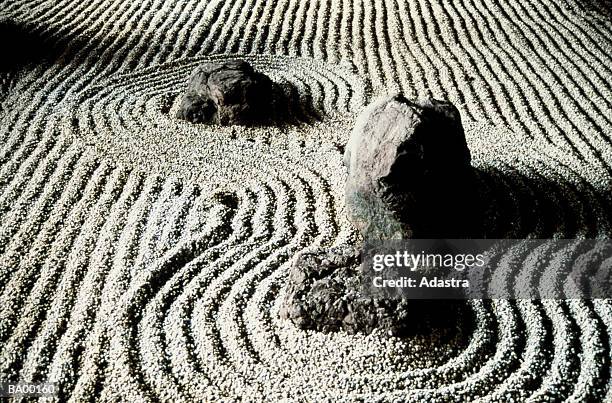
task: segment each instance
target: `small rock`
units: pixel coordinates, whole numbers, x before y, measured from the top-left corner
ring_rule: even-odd
[[[197,67],[192,74],[189,80],[186,91],[183,95],[177,117],[195,123],[208,123],[226,125],[238,124],[245,125],[261,122],[267,120],[271,114],[273,95],[273,85],[271,80],[263,74],[255,71],[251,65],[241,60],[229,60],[229,61],[205,63]]]
[[[287,283],[286,296],[280,311],[281,318],[290,320],[301,329],[310,329],[326,332],[342,330],[352,334],[359,332],[370,333],[377,328],[390,335],[400,335],[408,329],[408,301],[401,299],[362,297],[361,289],[360,252],[355,248],[346,246],[330,249],[319,249],[299,255],[291,269]]]
[[[382,98],[367,107],[358,118],[345,150],[344,161],[348,169],[346,188],[347,209],[352,222],[367,239],[443,238],[459,237],[470,233],[471,210],[473,206],[474,180],[470,153],[465,138],[459,112],[451,102],[435,100],[411,101],[399,94]]]

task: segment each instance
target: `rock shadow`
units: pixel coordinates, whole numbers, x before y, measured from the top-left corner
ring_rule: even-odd
[[[535,172],[527,174],[516,171],[511,172],[494,169],[474,169],[476,184],[475,194],[471,198],[472,207],[467,210],[471,217],[471,222],[475,224],[466,234],[470,238],[478,239],[483,238],[497,239],[534,237],[539,238],[561,237],[565,238],[607,236],[612,235],[612,194],[597,189],[585,181],[576,182],[548,177]]]
[[[4,39],[0,44],[0,53],[3,55],[0,58],[0,73],[10,73],[15,72],[27,66],[51,60],[58,52],[58,45],[52,45],[41,36],[27,26],[12,18],[0,18],[0,37]]]
[[[324,113],[316,107],[311,94],[302,92],[293,84],[289,82],[281,82],[283,83],[273,82],[273,100],[271,118],[266,123],[267,126],[273,125],[278,126],[304,124],[312,124],[323,120]]]
[[[594,16],[609,20],[612,19],[612,0],[576,0],[574,8],[587,13]]]
[[[547,177],[536,172],[524,173],[517,171],[504,171],[492,168],[472,168],[473,176],[471,180],[459,183],[448,184],[443,188],[436,187],[436,182],[431,182],[429,194],[412,226],[419,229],[415,234],[415,238],[426,239],[507,239],[565,237],[565,238],[607,236],[612,236],[612,192],[605,192],[594,187],[585,180],[571,181],[558,178]]]
[[[90,38],[65,34],[58,28],[54,26],[35,26],[12,17],[0,17],[0,36],[2,40],[0,44],[0,73],[10,73],[15,72],[38,65],[57,65],[64,66],[75,61],[85,62],[90,56],[97,61],[99,56],[103,54],[102,43]],[[84,51],[88,51],[77,57],[79,53]]]

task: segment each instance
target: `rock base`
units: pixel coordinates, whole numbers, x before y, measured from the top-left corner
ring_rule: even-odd
[[[291,320],[299,328],[327,332],[343,330],[349,333],[370,333],[377,329],[389,335],[401,335],[409,329],[408,314],[408,300],[365,297],[361,295],[360,253],[357,249],[350,247],[338,247],[340,248],[321,249],[301,254],[296,260],[289,275],[285,298],[280,314],[282,318]]]

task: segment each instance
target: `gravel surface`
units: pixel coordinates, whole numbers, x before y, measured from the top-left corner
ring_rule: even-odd
[[[5,0],[0,7],[0,18],[11,18],[55,51],[0,79],[0,373],[8,380],[59,382],[61,401],[444,401],[612,401],[611,349],[612,301],[471,301],[450,324],[403,338],[303,331],[277,315],[294,254],[308,249],[360,242],[344,213],[344,148],[357,113],[376,95],[401,90],[408,98],[427,97],[449,100],[459,108],[487,216],[484,228],[488,237],[610,237],[612,218],[612,27],[603,2],[565,1],[324,0],[150,1]],[[175,118],[179,99],[192,69],[201,62],[242,58],[270,77],[287,95],[287,122],[251,128],[195,125]]]

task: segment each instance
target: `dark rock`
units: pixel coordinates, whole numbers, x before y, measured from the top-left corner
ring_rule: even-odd
[[[416,238],[466,238],[472,231],[475,206],[475,178],[471,164],[471,157],[464,135],[459,112],[451,103],[437,100],[410,101],[399,94],[374,102],[359,116],[344,153],[348,174],[346,186],[346,203],[349,216],[367,240],[379,240]],[[372,292],[372,287],[363,287],[372,281],[360,269],[361,257],[357,249],[348,247],[327,250],[321,249],[299,255],[291,270],[280,315],[302,328],[323,331],[345,330],[350,333],[362,332],[370,333],[377,328],[390,335],[402,335],[419,329],[428,332],[433,327],[449,327],[463,303],[447,300],[406,300],[405,294],[381,293]],[[435,270],[427,272],[414,272],[415,277],[436,274]],[[444,290],[441,295],[433,293],[428,298],[446,298],[448,291]]]
[[[282,318],[291,320],[298,328],[316,330],[325,332],[343,330],[349,333],[370,333],[377,328],[389,335],[400,335],[408,329],[408,301],[400,299],[364,297],[361,292],[362,278],[360,267],[360,252],[356,249],[349,246],[329,249],[320,249],[299,255],[290,272],[287,284],[286,293],[280,312]]]
[[[176,117],[195,123],[209,123],[227,125],[235,124],[244,125],[258,123],[268,119],[272,110],[273,90],[272,81],[262,73],[256,72],[250,64],[241,60],[230,60],[228,61],[206,63],[197,67],[190,77],[185,94],[184,94]]]
[[[354,224],[367,239],[446,238],[467,236],[473,223],[471,211],[474,207],[474,175],[470,164],[471,158],[457,108],[449,102],[434,100],[411,101],[398,94],[383,98],[367,107],[358,118],[345,150],[344,161],[349,170],[346,186],[346,200],[349,216]]]

